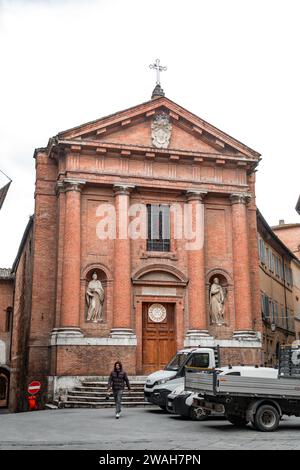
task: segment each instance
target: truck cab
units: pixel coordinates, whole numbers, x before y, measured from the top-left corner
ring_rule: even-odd
[[[165,368],[153,373],[148,376],[144,388],[144,396],[146,401],[159,406],[163,409],[166,409],[167,396],[177,387],[184,384],[185,367],[189,367],[191,371],[194,368],[198,370],[200,369],[209,371],[219,366],[219,348],[205,348],[199,347],[197,348],[189,348],[178,351]]]

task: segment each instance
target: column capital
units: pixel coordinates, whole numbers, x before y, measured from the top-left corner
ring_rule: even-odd
[[[252,197],[250,193],[234,193],[230,194],[229,198],[232,205],[235,204],[247,204],[250,202],[251,198]]]
[[[115,183],[114,185],[113,183],[113,188],[115,195],[129,195],[135,187],[135,185],[124,183]]]
[[[205,196],[209,193],[206,191],[195,189],[190,189],[186,191],[186,194],[188,201],[197,200],[201,202],[203,202]]]
[[[66,178],[62,180],[57,182],[56,187],[56,191],[57,193],[71,191],[77,191],[81,192],[82,188],[86,183],[86,181],[84,180],[80,180],[68,178]]]

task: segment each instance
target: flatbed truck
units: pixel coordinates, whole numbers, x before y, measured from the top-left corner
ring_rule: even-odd
[[[229,421],[236,426],[242,427],[251,422],[255,429],[266,432],[274,431],[278,428],[282,415],[295,416],[300,416],[300,347],[283,347],[280,351],[278,374],[278,378],[264,377],[252,377],[228,375],[222,376],[216,369],[209,373],[186,368],[185,379],[185,389],[196,392],[197,396],[194,400],[194,406],[200,406],[206,410],[219,412],[223,412]]]

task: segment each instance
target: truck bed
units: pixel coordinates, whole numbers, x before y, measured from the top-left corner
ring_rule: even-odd
[[[282,398],[300,399],[300,380],[297,378],[269,378],[226,375],[221,376],[215,372],[210,373],[190,371],[186,369],[185,382],[185,389],[203,395],[209,395],[218,396],[222,395],[239,396],[244,396]]]

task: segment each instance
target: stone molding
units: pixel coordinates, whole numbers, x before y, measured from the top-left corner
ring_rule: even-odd
[[[252,337],[237,337],[234,335],[232,339],[217,339],[210,336],[208,337],[195,338],[186,336],[184,343],[184,347],[197,347],[201,345],[201,347],[214,347],[219,346],[222,348],[262,348],[261,335],[257,332],[251,332],[253,333]]]
[[[121,337],[86,337],[78,335],[79,336],[65,335],[59,335],[52,333],[50,337],[50,346],[131,346],[135,347],[137,344],[137,340],[135,335],[133,334]]]
[[[213,340],[212,339],[214,338],[209,334],[208,330],[199,330],[193,329],[187,331],[185,340],[192,340],[199,341],[203,339],[204,338]]]

